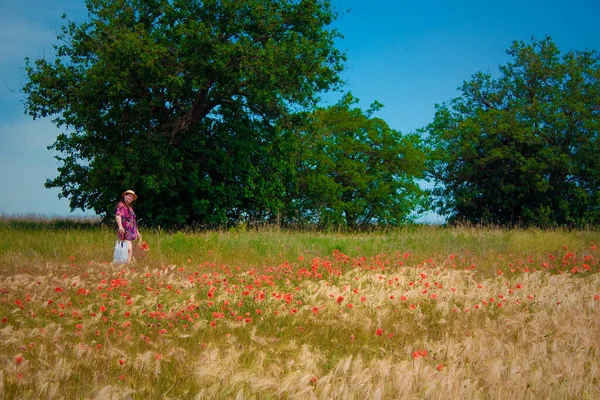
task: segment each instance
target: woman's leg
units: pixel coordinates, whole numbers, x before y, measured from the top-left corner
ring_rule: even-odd
[[[132,260],[132,256],[133,250],[132,241],[129,240],[125,240],[125,242],[127,245],[128,254],[128,258],[127,263],[130,263]]]

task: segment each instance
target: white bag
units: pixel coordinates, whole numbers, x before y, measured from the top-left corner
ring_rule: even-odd
[[[128,262],[128,246],[127,242],[123,241],[116,241],[116,246],[115,244],[114,252],[113,263],[116,263],[123,264]]]

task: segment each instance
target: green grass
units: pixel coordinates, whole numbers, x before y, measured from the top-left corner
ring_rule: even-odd
[[[418,260],[426,260],[432,257],[440,258],[453,254],[460,258],[468,254],[470,259],[490,261],[499,256],[544,258],[551,254],[560,254],[565,248],[579,253],[599,238],[596,231],[536,230],[509,230],[486,228],[449,228],[437,226],[420,226],[357,234],[282,231],[277,229],[267,229],[259,231],[232,232],[222,231],[171,233],[160,230],[142,230],[143,238],[152,248],[144,264],[154,266],[179,265],[205,263],[239,265],[246,269],[249,265],[277,264],[284,261],[293,262],[301,255],[321,257],[331,255],[336,249],[351,257],[365,256],[370,257],[379,254],[409,253]],[[114,229],[89,222],[58,222],[0,221],[0,260],[4,266],[22,266],[32,262],[63,262],[71,257],[79,262],[91,260],[110,262],[116,237]]]

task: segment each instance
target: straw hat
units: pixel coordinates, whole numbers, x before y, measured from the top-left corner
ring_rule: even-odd
[[[133,195],[133,201],[137,200],[137,196],[133,190],[126,190],[126,191],[122,193],[122,197],[123,197],[127,194],[129,194]]]

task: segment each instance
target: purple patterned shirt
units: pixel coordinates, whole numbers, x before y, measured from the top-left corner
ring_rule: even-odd
[[[137,239],[138,235],[138,230],[135,213],[132,208],[127,206],[125,202],[119,202],[116,208],[116,216],[121,216],[122,225],[124,229],[124,240],[133,240]]]

